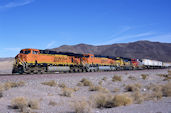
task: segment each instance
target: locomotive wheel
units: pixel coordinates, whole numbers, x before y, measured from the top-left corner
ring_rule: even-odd
[[[82,69],[78,68],[78,71],[79,73],[82,72]]]
[[[34,67],[33,71],[34,69],[33,73],[36,74],[38,73],[38,69],[39,68],[35,67]]]
[[[41,74],[47,73],[46,72],[46,67],[41,67]]]
[[[80,73],[82,71],[79,69],[77,69],[77,72]]]
[[[69,71],[69,73],[73,73],[74,71],[75,70],[71,67]]]
[[[21,74],[25,73],[24,72],[23,67],[21,65],[18,69],[18,73]]]
[[[42,70],[38,70],[38,74],[42,74]]]
[[[82,72],[85,73],[86,71],[86,69],[82,69]]]
[[[73,70],[74,73],[78,71],[77,70],[76,68],[74,69]]]
[[[95,70],[91,69],[90,68],[90,72],[93,72]]]
[[[27,70],[26,74],[30,74],[31,72],[30,68],[29,70]]]
[[[37,73],[39,74],[43,74],[44,72],[43,71],[43,67],[39,67],[36,69],[38,69]]]

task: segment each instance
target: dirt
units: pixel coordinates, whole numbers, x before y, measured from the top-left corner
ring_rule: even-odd
[[[78,100],[84,98],[88,100],[91,95],[99,92],[97,91],[89,91],[87,86],[77,86],[77,84],[82,78],[86,78],[92,82],[93,84],[98,85],[99,81],[102,81],[102,86],[106,88],[114,95],[119,93],[120,94],[125,93],[124,89],[125,85],[134,83],[138,83],[142,85],[142,91],[148,84],[165,84],[169,81],[163,81],[164,77],[157,76],[157,74],[167,74],[168,69],[157,69],[153,70],[146,70],[124,71],[105,72],[83,73],[74,73],[54,74],[32,75],[22,75],[4,76],[0,76],[0,84],[3,84],[8,81],[12,81],[14,82],[21,81],[25,81],[25,86],[12,88],[7,90],[3,91],[3,96],[0,100],[0,113],[15,113],[20,112],[16,109],[12,109],[9,107],[13,98],[21,96],[30,99],[39,100],[40,106],[39,104],[39,109],[31,109],[32,112],[43,113],[73,113],[74,111],[73,105],[73,101]],[[96,108],[92,108],[92,113],[171,113],[171,97],[164,97],[160,100],[152,100],[144,101],[140,104],[133,104],[126,106],[117,107],[111,108],[104,108],[100,109]],[[78,91],[74,92],[72,97],[61,96],[63,90],[59,86],[51,87],[40,83],[45,82],[53,80],[59,84],[64,83],[67,87],[71,88],[78,87],[79,89]],[[113,82],[111,78],[115,75],[122,76],[122,81],[117,81]],[[147,74],[149,75],[146,80],[142,79],[141,74]],[[49,105],[50,100],[56,102],[56,105],[54,106]],[[114,88],[118,88],[121,90],[117,92],[112,92]],[[133,76],[137,80],[132,80],[127,77]],[[106,76],[106,81],[102,80]]]
[[[12,70],[14,61],[13,59],[4,59],[6,60],[1,60],[0,63],[0,74],[12,74]]]

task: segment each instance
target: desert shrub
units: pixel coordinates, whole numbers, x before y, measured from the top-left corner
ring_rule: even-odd
[[[4,89],[3,85],[0,85],[0,91],[3,91]]]
[[[137,78],[133,76],[129,76],[128,78],[132,80],[137,80]]]
[[[12,108],[17,109],[18,109],[22,112],[24,112],[26,109],[28,105],[28,100],[24,97],[17,97],[13,99],[11,103],[12,104]]]
[[[124,106],[129,105],[133,103],[133,99],[127,95],[125,94],[119,94],[121,95],[117,95],[113,98],[112,102],[113,101],[114,108],[115,107],[120,106]]]
[[[60,83],[58,86],[62,88],[67,88],[67,87],[64,83]]]
[[[78,86],[83,86],[83,83],[82,82],[78,82],[77,85]]]
[[[143,95],[144,101],[153,100],[153,99],[152,95],[148,92],[147,92],[143,93]]]
[[[110,101],[114,98],[113,97],[111,94],[105,93],[98,93],[96,94],[91,96],[90,99],[90,101],[91,99],[94,104],[94,107],[101,108],[111,108],[112,107],[110,103],[112,102]]]
[[[162,93],[162,86],[160,85],[156,85],[158,84],[154,85],[153,90],[152,88],[153,92],[152,96],[158,100],[161,99],[163,94]]]
[[[135,83],[134,85],[138,88],[140,89],[142,86],[140,83]]]
[[[88,101],[87,103],[87,101],[83,99],[84,100],[75,101],[74,104],[73,109],[74,107],[74,112],[77,113],[91,113],[92,112],[92,108],[89,103]]]
[[[25,85],[25,82],[24,81],[20,81],[18,82],[17,83],[17,87],[20,87]]]
[[[89,87],[89,91],[99,91],[105,93],[109,93],[109,90],[101,86],[97,85],[97,86],[92,85]]]
[[[166,77],[162,80],[165,81],[170,80],[171,78],[171,76],[167,76],[169,77]]]
[[[103,81],[99,81],[98,84],[101,85],[102,85]]]
[[[116,95],[114,96],[108,93],[109,94],[105,93],[107,94],[101,93],[97,93],[99,94],[94,95],[92,99],[94,103],[95,107],[100,108],[110,108],[120,106],[125,106],[131,104],[132,104],[133,101],[132,98],[125,94],[120,95],[122,94]]]
[[[113,92],[119,92],[121,90],[118,88],[114,88]]]
[[[78,87],[74,87],[73,89],[75,92],[79,90],[79,88]]]
[[[135,83],[137,84],[130,84],[125,87],[125,90],[128,91],[139,91],[141,87],[141,84]]]
[[[157,84],[150,84],[148,87],[148,89],[152,91],[152,92],[147,95],[145,96],[147,96],[146,99],[149,100],[157,100],[161,99],[163,94],[162,93],[162,86]]]
[[[112,80],[113,82],[118,81],[122,81],[122,80],[121,76],[115,75],[112,77]]]
[[[54,101],[49,101],[49,104],[47,105],[55,106],[58,104]]]
[[[89,87],[89,91],[96,91],[100,90],[100,86],[96,86],[92,85]]]
[[[155,84],[150,83],[150,84],[146,86],[148,90],[153,90],[153,89],[155,86]]]
[[[84,86],[91,86],[92,84],[93,83],[89,80],[85,78],[84,78],[79,82],[83,83]]]
[[[0,85],[0,98],[3,97],[3,92],[4,88],[3,85]]]
[[[162,86],[162,90],[163,96],[170,97],[171,95],[171,82],[168,82],[168,83]]]
[[[144,98],[143,93],[142,95],[140,91],[135,91],[134,93],[133,91],[132,97],[135,103],[140,104],[144,101]]]
[[[10,82],[6,82],[4,85],[4,89],[7,90],[11,88],[12,88],[12,83]]]
[[[142,95],[144,95],[144,100],[148,101],[149,100],[158,100],[162,98],[162,92],[154,92],[150,93],[146,93]]]
[[[103,77],[102,80],[105,81],[107,80],[107,77]]]
[[[171,70],[168,70],[168,75],[171,75]]]
[[[171,73],[170,72],[170,76],[168,71],[168,74],[156,74],[159,76],[164,78],[163,81],[166,81],[171,79],[171,75],[170,77]]]
[[[38,109],[39,107],[39,101],[37,100],[32,100],[34,99],[30,100],[29,99],[28,106],[29,108],[34,109]]]
[[[0,98],[3,97],[3,92],[0,91]]]
[[[141,74],[142,79],[146,80],[149,75],[147,74]]]
[[[168,77],[168,74],[157,74],[157,76],[164,77]]]
[[[71,97],[73,92],[75,91],[71,88],[63,88],[62,92],[62,96]]]
[[[102,87],[99,91],[103,93],[109,93],[110,91],[106,88]]]
[[[47,82],[43,82],[40,84],[51,86],[52,87],[57,86],[57,82],[53,80]]]
[[[159,92],[154,92],[152,93],[153,99],[157,99],[157,100],[161,99],[163,94],[162,93],[161,91],[157,91]]]
[[[4,89],[8,90],[8,89],[16,87],[21,87],[25,85],[25,82],[24,81],[20,81],[18,82],[6,82],[4,85]]]
[[[14,109],[18,109],[22,112],[28,112],[28,108],[33,109],[38,109],[39,107],[39,101],[37,100],[28,100],[27,98],[23,97],[18,97],[14,98],[11,102],[11,107]]]

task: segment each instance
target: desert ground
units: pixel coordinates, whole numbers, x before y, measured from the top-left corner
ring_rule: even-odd
[[[12,71],[14,60],[13,58],[0,58],[0,74],[12,74]]]
[[[15,113],[19,112],[28,113],[171,113],[171,90],[170,73],[169,69],[157,69],[153,70],[147,70],[125,71],[104,72],[84,73],[74,73],[52,74],[30,75],[14,75],[10,76],[1,74],[0,79],[0,113]]]

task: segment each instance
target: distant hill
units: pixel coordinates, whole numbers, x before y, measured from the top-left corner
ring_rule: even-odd
[[[5,58],[0,58],[0,62],[3,61],[13,61],[15,59],[12,57],[7,57]]]
[[[122,43],[109,45],[105,45],[97,46],[85,44],[69,45],[64,45],[57,48],[49,49],[59,52],[65,52],[82,53],[89,53],[101,55],[110,56],[120,56],[130,58],[140,58],[138,59],[146,58],[150,59],[159,60],[167,62],[171,62],[171,43],[149,42],[151,41],[138,41],[136,42],[126,43]]]

